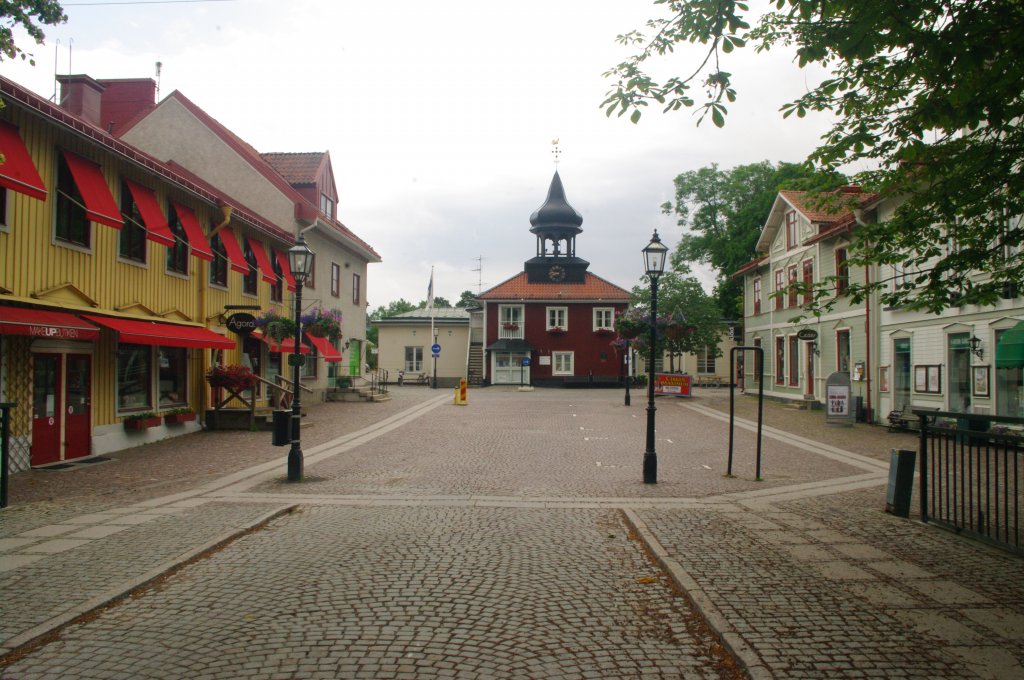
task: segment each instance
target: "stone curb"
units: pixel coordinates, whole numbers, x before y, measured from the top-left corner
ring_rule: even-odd
[[[138,589],[143,588],[165,575],[191,563],[256,529],[261,528],[273,520],[294,511],[298,505],[287,505],[263,514],[250,523],[231,530],[203,544],[185,552],[132,579],[128,580],[100,595],[74,606],[67,611],[6,640],[0,648],[0,669],[6,664],[9,657],[31,649],[39,644],[44,643],[47,638],[94,611],[123,599]]]
[[[769,680],[774,677],[751,646],[747,644],[700,586],[667,551],[633,509],[627,507],[622,509],[627,522],[660,565],[674,581],[678,588],[688,596],[696,609],[721,639],[724,646],[742,664],[752,680]]]

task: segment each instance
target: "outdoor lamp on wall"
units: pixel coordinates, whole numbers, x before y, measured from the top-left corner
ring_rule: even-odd
[[[977,357],[979,360],[983,358],[983,351],[981,348],[981,340],[975,336],[972,335],[969,341],[970,351],[973,355]]]
[[[287,478],[289,482],[302,480],[304,464],[300,438],[301,407],[300,400],[300,371],[305,359],[300,350],[302,343],[301,298],[303,285],[311,274],[314,258],[314,254],[305,243],[304,236],[300,233],[297,242],[288,252],[288,260],[296,286],[295,295],[294,320],[296,328],[295,343],[289,361],[293,368],[293,379],[292,386],[293,392],[291,426],[291,445],[287,461]]]
[[[655,374],[655,355],[657,339],[657,298],[659,277],[664,271],[668,248],[661,242],[656,229],[649,244],[642,250],[646,274],[649,276],[651,284],[651,315],[648,367],[649,367],[646,445],[643,461],[643,482],[652,484],[657,482],[657,457],[655,447],[655,394],[654,390]]]

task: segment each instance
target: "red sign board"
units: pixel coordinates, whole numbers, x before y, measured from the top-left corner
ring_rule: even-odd
[[[655,376],[654,390],[656,395],[687,396],[691,396],[691,375],[657,373]]]

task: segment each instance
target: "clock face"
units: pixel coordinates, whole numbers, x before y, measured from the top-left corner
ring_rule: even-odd
[[[563,267],[556,265],[549,268],[548,273],[549,279],[556,282],[565,279],[565,271]]]

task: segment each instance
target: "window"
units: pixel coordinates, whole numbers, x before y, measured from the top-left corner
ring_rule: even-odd
[[[775,383],[780,385],[785,383],[785,338],[782,336],[776,336],[776,350]]]
[[[125,222],[119,232],[119,256],[124,259],[140,263],[146,263],[146,230],[143,224],[141,214],[131,192],[126,184],[122,181],[121,190],[121,212]]]
[[[210,240],[211,250],[213,255],[213,259],[209,265],[209,280],[210,284],[227,287],[228,277],[228,261],[225,247],[223,242],[219,235],[214,235]]]
[[[167,271],[184,275],[188,275],[189,248],[185,232],[176,210],[171,205],[167,211],[169,228],[174,238],[174,244],[166,249],[166,267]]]
[[[152,393],[151,389],[152,373],[152,347],[148,345],[120,344],[117,350],[117,400],[119,412],[144,411],[152,408]]]
[[[1000,367],[995,368],[994,384],[996,400],[996,415],[1020,417],[1024,416],[1024,370],[1021,366],[1009,367]],[[995,335],[995,343],[992,347],[998,347],[999,342],[1006,330],[996,330]]]
[[[614,330],[614,308],[594,308],[594,330]]]
[[[417,372],[422,371],[423,353],[423,348],[420,346],[405,346],[405,353],[404,370],[407,372]]]
[[[840,330],[836,332],[837,364],[837,371],[850,373],[850,331],[848,330]]]
[[[763,369],[763,352],[754,352],[754,365],[753,382],[759,382]],[[753,346],[760,348],[762,345],[762,341],[760,337],[755,337],[753,340]]]
[[[761,312],[761,300],[762,292],[761,279],[757,278],[753,280],[753,314],[758,316]]]
[[[803,292],[802,304],[807,305],[811,303],[813,297],[812,293],[813,289],[813,260],[805,260],[802,264]]]
[[[278,258],[276,252],[271,251],[271,266],[275,276],[275,282],[270,287],[270,298],[272,302],[283,302],[283,272]]]
[[[187,353],[186,348],[178,348],[160,347],[158,351],[159,400],[160,407],[182,406],[188,403],[187,376],[188,372]]]
[[[304,282],[304,287],[311,289],[315,289],[316,268],[317,258],[316,254],[311,255],[311,261],[309,273]]]
[[[697,350],[697,372],[704,374],[716,374],[716,363],[715,348],[705,345]]]
[[[498,326],[498,334],[499,338],[522,338],[524,331],[522,322],[523,318],[523,307],[520,305],[499,305]]]
[[[248,265],[248,270],[243,276],[243,293],[250,295],[257,295],[258,291],[259,273],[255,255],[249,243],[248,239],[242,238],[244,259]]]
[[[326,216],[332,219],[334,218],[334,201],[325,194],[321,194],[320,199],[320,211]]]
[[[317,377],[318,373],[318,366],[321,362],[319,360],[320,356],[316,348],[309,346],[310,350],[303,365],[300,369],[300,378],[308,378],[312,379]]]
[[[797,295],[798,291],[797,284],[797,265],[790,265],[787,270],[788,276],[787,299],[787,306],[791,308],[797,306]]]
[[[797,217],[796,211],[792,210],[787,212],[785,216],[786,236],[786,247],[788,251],[798,246]]]
[[[835,270],[836,282],[835,286],[837,296],[846,294],[849,284],[849,270],[847,258],[847,251],[844,247],[835,250]]]
[[[8,190],[0,186],[0,231],[6,231],[9,223],[7,212],[8,208]]]
[[[55,237],[58,241],[89,248],[91,240],[90,222],[86,214],[83,199],[74,180],[67,162],[62,153],[57,153],[58,170],[56,201]]]
[[[331,267],[330,292],[333,297],[340,297],[340,265],[332,262]]]
[[[552,375],[573,375],[573,370],[574,352],[552,352]]]
[[[799,383],[799,341],[796,335],[788,337],[789,343],[789,384],[796,387]]]
[[[352,300],[353,304],[357,305],[360,303],[361,287],[361,275],[353,273],[352,278]]]
[[[782,292],[784,287],[783,276],[783,271],[781,270],[775,270],[774,274],[775,284],[773,309],[776,311],[783,309],[783,303]]]
[[[567,330],[567,307],[546,307],[546,329],[550,330],[555,328],[559,328],[563,330]]]

